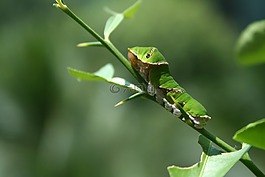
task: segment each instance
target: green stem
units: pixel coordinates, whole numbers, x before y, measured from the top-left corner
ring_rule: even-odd
[[[56,0],[57,4],[54,4],[54,6],[60,9],[68,15],[84,28],[87,31],[93,36],[103,45],[115,56],[119,59],[119,60],[129,71],[140,83],[144,83],[144,81],[140,75],[136,72],[133,69],[128,61],[119,51],[111,42],[104,39],[99,35],[90,27],[85,23],[76,15],[64,4],[63,4],[61,0]],[[194,125],[188,124],[190,126],[195,130],[206,137],[217,145],[223,149],[228,152],[232,152],[237,150],[235,149],[221,139],[207,131],[206,129],[198,129],[193,126]],[[248,155],[249,154],[246,154],[239,160],[257,176],[265,176],[261,171],[253,162]],[[154,101],[155,101],[152,96],[151,98],[149,95],[144,96]],[[190,118],[187,117],[186,121]],[[184,114],[185,118],[187,115]]]
[[[54,4],[54,6],[60,9],[69,16],[80,25],[88,32],[94,37],[104,46],[115,56],[119,59],[119,60],[129,71],[138,81],[141,81],[141,83],[145,83],[144,82],[141,76],[133,69],[128,61],[119,51],[110,41],[104,39],[96,32],[82,20],[73,12],[64,4],[63,4],[61,0],[56,0],[57,4]]]

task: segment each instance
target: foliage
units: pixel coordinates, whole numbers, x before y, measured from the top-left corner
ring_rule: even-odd
[[[240,142],[244,142],[252,145],[253,146],[260,148],[264,150],[265,150],[265,142],[264,138],[265,132],[265,119],[261,119],[261,120],[251,123],[241,129],[237,131],[233,138],[234,139]]]
[[[265,20],[261,20],[263,21],[257,21],[250,24],[241,34],[238,40],[236,48],[237,55],[239,60],[241,64],[249,66],[250,65],[257,65],[265,62]],[[265,142],[264,138],[265,130],[265,119],[262,119],[255,122],[249,124],[243,128],[237,131],[233,138],[234,139],[240,142],[243,142],[248,143],[256,147],[260,148],[265,149]]]
[[[247,27],[241,34],[238,40],[237,47],[237,55],[239,59],[240,62],[245,65],[253,65],[265,62],[265,20],[260,21],[254,22]]]
[[[214,176],[217,177],[221,177],[225,175],[235,164],[250,148],[252,146],[244,144],[243,143],[242,149],[234,152],[225,153],[219,150],[214,147],[212,142],[211,142],[206,138],[200,135],[199,139],[199,143],[201,146],[203,150],[201,157],[201,161],[190,167],[184,168],[179,167],[175,166],[168,167],[168,172],[169,170],[170,177],[199,177],[197,176],[204,177],[210,177]]]
[[[200,130],[193,127],[192,128],[204,135],[207,138],[200,138],[199,142],[203,148],[203,152],[201,162],[196,165],[189,168],[185,168],[169,167],[169,172],[171,177],[192,175],[197,176],[207,176],[215,174],[221,176],[225,175],[239,159],[256,175],[263,175],[263,174],[250,159],[247,153],[251,146],[249,145],[243,144],[242,149],[237,151],[219,138],[213,135],[204,129]],[[110,52],[116,56],[119,60],[141,84],[143,81],[137,72],[134,71],[128,62],[115,47],[111,42],[109,38],[110,35],[122,21],[126,17],[131,17],[138,8],[140,3],[137,2],[122,13],[117,13],[111,11],[113,15],[109,18],[105,26],[104,33],[104,38],[100,37],[97,33],[80,19],[64,4],[59,0],[57,2],[54,6],[62,10],[76,21],[98,40],[98,42],[92,42],[82,43],[78,45],[82,47],[87,46],[105,46]],[[89,73],[69,68],[70,73],[79,80],[98,80],[107,82],[128,88],[140,93],[147,98],[152,99],[139,88],[135,89],[135,86],[131,84],[126,84],[127,80],[119,78],[117,82],[113,77],[114,71],[112,65],[106,65],[97,72],[95,73]],[[258,124],[264,127],[264,121],[255,123],[240,131],[235,135],[235,139],[245,142],[249,139],[253,139],[253,136],[248,135],[254,133],[262,135],[263,128],[259,128]],[[253,51],[251,47],[245,47],[245,41],[249,42],[248,38],[244,37],[239,43],[238,50],[240,54],[240,57],[244,56],[246,51],[248,58],[250,54],[256,56],[257,51]],[[212,146],[212,143],[208,140],[210,140],[228,152],[229,153],[223,153]],[[260,141],[247,141],[254,145],[260,147]],[[125,100],[127,101],[136,97],[135,95],[132,97]],[[261,61],[259,57],[256,61],[257,62]],[[255,40],[257,40],[255,37],[253,40],[256,46]],[[261,142],[263,148],[265,142]],[[241,132],[247,132],[246,135]],[[258,45],[262,45],[258,41]],[[250,128],[254,127],[254,129]]]
[[[77,70],[70,68],[68,68],[70,74],[77,78],[80,81],[86,80],[95,81],[103,81],[120,86],[133,90],[137,92],[143,92],[140,88],[135,85],[134,85],[122,78],[117,77],[113,77],[114,73],[114,69],[112,65],[113,64],[107,64],[101,68],[97,71],[93,73],[90,73]]]

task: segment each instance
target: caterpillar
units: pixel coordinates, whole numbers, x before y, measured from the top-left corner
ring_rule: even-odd
[[[194,127],[199,128],[203,128],[211,117],[207,115],[207,112],[203,105],[201,104],[186,92],[186,90],[179,85],[174,79],[171,75],[169,69],[169,65],[164,56],[160,53],[158,49],[154,47],[134,47],[132,48],[128,48],[128,60],[130,61],[131,65],[141,76],[147,83],[147,87],[146,91],[149,95],[154,96],[156,101],[171,113],[179,118],[182,114],[178,107],[179,105],[185,111],[189,118],[193,123]]]

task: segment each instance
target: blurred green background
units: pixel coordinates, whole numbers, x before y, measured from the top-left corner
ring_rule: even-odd
[[[32,0],[16,1],[3,0],[0,7],[0,117],[0,177],[83,177],[92,176],[101,177],[105,176],[118,177],[168,177],[166,167],[172,165],[189,166],[199,161],[201,149],[197,142],[199,134],[182,123],[154,102],[142,99],[134,100],[116,108],[113,106],[119,101],[129,96],[130,92],[122,89],[117,93],[112,93],[110,84],[95,82],[79,82],[66,71],[68,66],[78,69],[93,72],[108,62],[113,63],[116,70],[116,75],[126,78],[132,82],[136,82],[125,68],[105,48],[77,48],[76,43],[95,40],[71,19],[59,10],[52,7],[53,1],[36,1]],[[220,1],[170,0],[159,1],[145,0],[133,20],[127,20],[112,34],[112,41],[123,54],[127,56],[127,48],[134,46],[157,46],[169,62],[172,75],[187,91],[204,105],[213,119],[207,124],[207,129],[233,145],[238,146],[231,138],[238,129],[265,116],[265,65],[245,67],[239,65],[235,57],[234,47],[240,32],[250,22],[265,18],[264,8],[265,2],[261,0],[247,1],[234,1],[224,0]],[[67,5],[102,35],[105,22],[110,15],[103,11],[106,6],[117,11],[123,11],[135,1],[109,0],[68,1]],[[265,172],[265,152],[254,148],[249,152],[257,165]],[[251,172],[239,162],[226,176],[253,176]]]

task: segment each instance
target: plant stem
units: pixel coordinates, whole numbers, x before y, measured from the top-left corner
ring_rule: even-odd
[[[118,58],[118,59],[129,71],[140,83],[145,83],[145,82],[141,76],[133,69],[128,61],[119,51],[110,41],[104,39],[99,35],[90,27],[85,23],[76,15],[64,4],[63,4],[61,0],[56,0],[57,4],[54,4],[54,6],[60,9],[73,19],[79,24],[87,31],[93,36],[103,45],[115,56]],[[232,152],[237,150],[235,149],[221,139],[207,131],[206,129],[198,129],[193,126],[193,125],[189,124],[188,125],[201,134],[223,149],[228,152]],[[239,160],[257,176],[265,176],[259,168],[252,161],[247,153]],[[154,101],[155,101],[154,98],[149,95],[145,95],[145,97]],[[188,116],[187,114],[186,116],[184,112],[184,117],[188,120]]]
[[[109,40],[106,40],[104,39],[96,32],[82,20],[73,12],[64,4],[63,4],[61,0],[57,0],[55,1],[59,4],[54,4],[54,6],[60,9],[69,16],[80,25],[88,32],[94,37],[104,46],[121,62],[136,79],[142,83],[144,83],[144,81],[140,75],[134,70],[128,61],[119,51]]]

